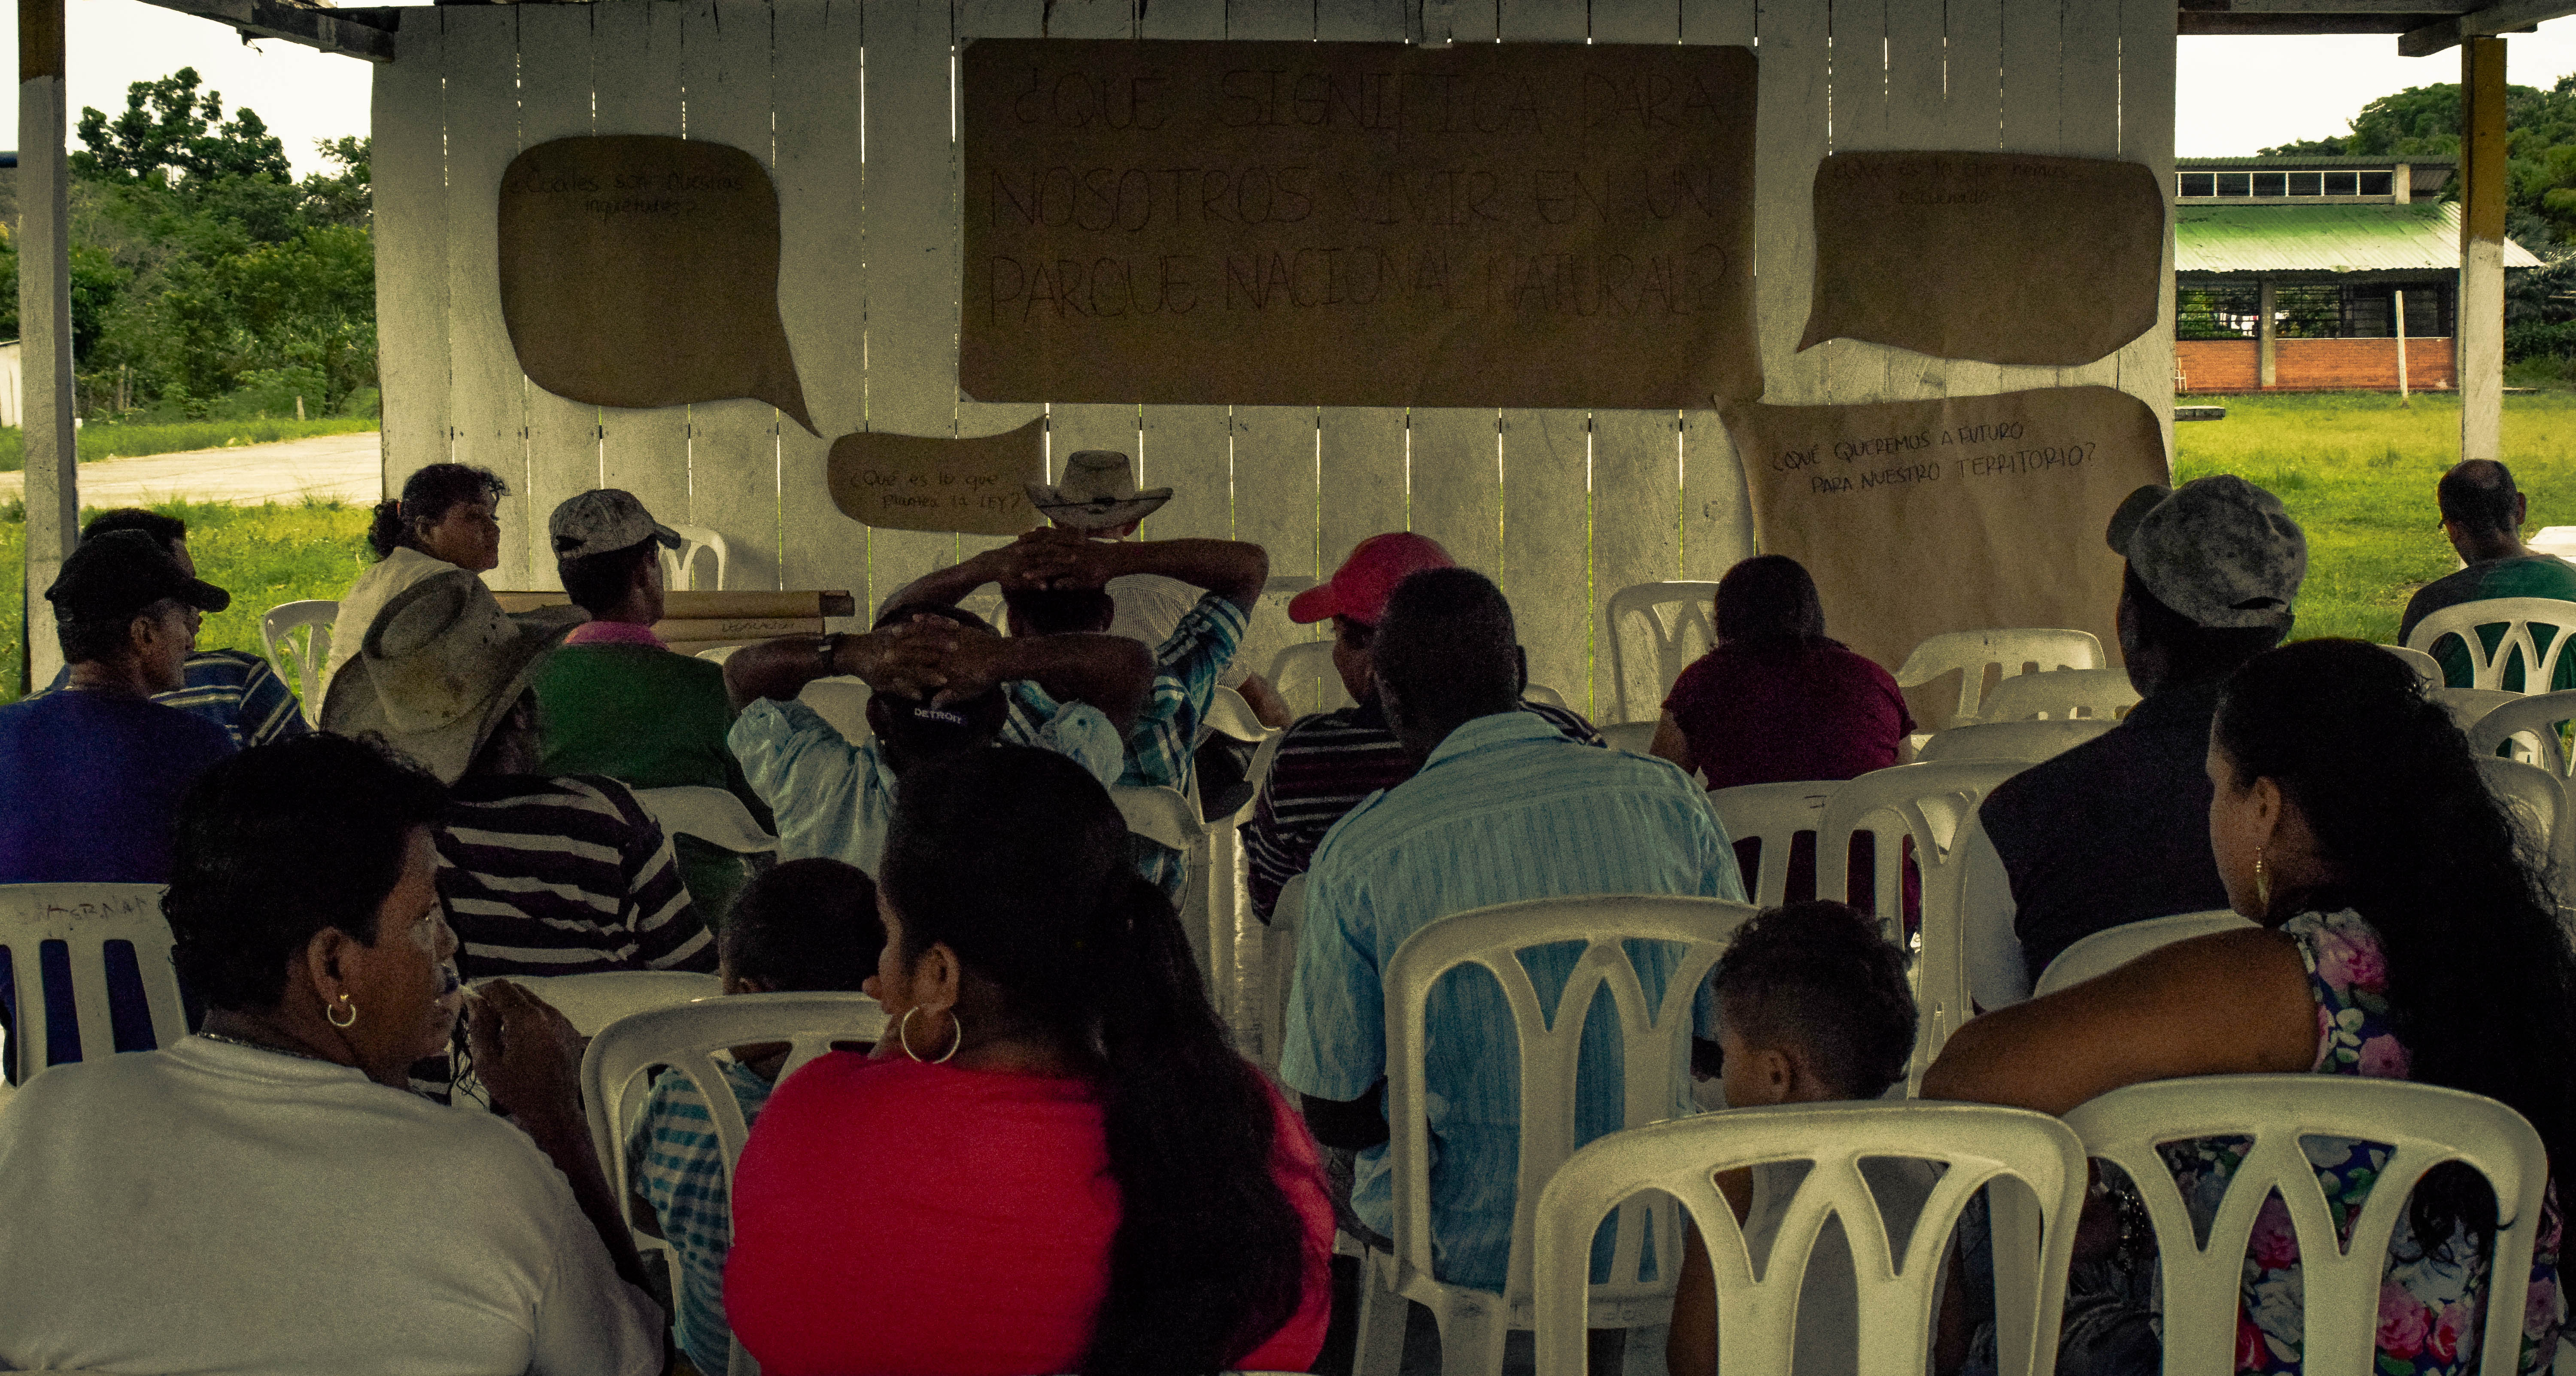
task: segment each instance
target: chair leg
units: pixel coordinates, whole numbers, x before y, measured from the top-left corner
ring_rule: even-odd
[[[1508,1311],[1498,1305],[1470,1299],[1449,1310],[1435,1309],[1435,1317],[1439,1319],[1442,1376],[1501,1376],[1508,1330]]]
[[[1639,1325],[1625,1330],[1622,1363],[1623,1376],[1664,1376],[1667,1371],[1666,1354],[1670,1329],[1668,1324]]]
[[[1410,1302],[1391,1290],[1391,1263],[1383,1270],[1381,1264],[1391,1262],[1382,1252],[1362,1251],[1359,1284],[1359,1312],[1352,1376],[1398,1376],[1401,1367]]]

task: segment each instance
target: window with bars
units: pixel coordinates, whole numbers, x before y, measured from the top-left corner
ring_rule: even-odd
[[[2182,198],[2274,198],[2392,196],[2394,173],[2390,170],[2372,171],[2255,171],[2177,172],[2176,195]]]
[[[2393,334],[2393,288],[2387,285],[2285,284],[2275,288],[2274,331],[2277,338],[2387,338]],[[2259,337],[2260,287],[2252,285],[2185,285],[2177,290],[2176,339],[2181,340],[2253,339]],[[2447,337],[2453,332],[2452,291],[2446,286],[2431,283],[2404,288],[2408,337]]]

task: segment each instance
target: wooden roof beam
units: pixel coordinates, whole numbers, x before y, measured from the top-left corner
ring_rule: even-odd
[[[2415,29],[2403,34],[2398,42],[2401,55],[2415,57],[2428,56],[2458,46],[2464,37],[2481,37],[2532,31],[2538,23],[2576,13],[2576,0],[2495,0],[2495,2],[2453,18]]]
[[[326,53],[372,62],[394,61],[393,17],[386,9],[340,10],[283,0],[144,0],[161,7],[222,23],[249,37],[282,39]]]

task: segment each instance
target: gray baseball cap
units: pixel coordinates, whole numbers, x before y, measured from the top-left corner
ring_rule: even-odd
[[[633,494],[621,489],[593,489],[568,498],[556,507],[549,520],[549,534],[557,559],[579,558],[627,549],[650,538],[669,549],[679,549],[685,541],[676,531],[659,524]]]
[[[2218,475],[2189,481],[2176,490],[2149,484],[2134,491],[2113,515],[2105,536],[2111,549],[2125,557],[2147,589],[2171,610],[2200,625],[2217,628],[2287,626],[2307,564],[2305,535],[2273,494],[2234,475]]]

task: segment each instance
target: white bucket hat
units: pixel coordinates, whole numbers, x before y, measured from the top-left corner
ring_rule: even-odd
[[[1084,450],[1070,455],[1058,484],[1025,483],[1032,504],[1062,527],[1087,530],[1110,529],[1141,519],[1165,504],[1174,493],[1170,487],[1139,491],[1135,485],[1130,456],[1118,451]]]
[[[351,737],[374,733],[451,785],[463,777],[475,755],[523,693],[540,662],[587,615],[574,607],[551,607],[517,616],[505,613],[491,591],[469,571],[457,570],[428,578],[391,600],[367,630],[359,653],[331,680],[321,716],[322,729]]]

